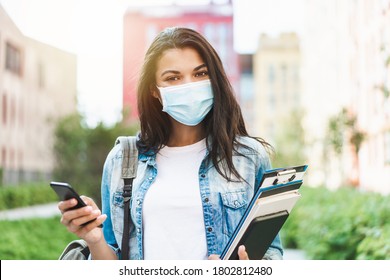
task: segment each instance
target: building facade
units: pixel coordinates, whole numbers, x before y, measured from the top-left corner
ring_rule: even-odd
[[[310,185],[325,185],[334,188],[345,185],[353,185],[363,190],[371,190],[386,194],[390,193],[390,133],[389,106],[390,70],[390,1],[349,0],[343,1],[331,0],[327,1],[317,0],[305,0],[305,28],[302,41],[303,67],[302,75],[303,91],[302,99],[306,114],[304,126],[308,144]],[[341,112],[344,109],[356,122],[353,129],[362,133],[364,136],[358,150],[352,143],[351,127],[344,127],[342,149],[338,155],[326,142],[329,135],[329,120]]]
[[[52,150],[54,138],[54,132],[55,122],[59,117],[76,112],[76,56],[24,36],[0,5],[0,138],[0,184],[15,184],[25,181],[35,181],[47,178],[50,174],[55,164]]]
[[[329,120],[340,113],[343,108],[348,108],[351,103],[351,96],[349,66],[350,54],[349,50],[350,42],[348,34],[348,9],[345,1],[332,0],[328,1],[315,0],[313,1],[305,1],[305,26],[302,36],[302,102],[306,112],[303,122],[307,141],[309,171],[308,169],[308,183],[315,186],[322,185],[332,188],[336,188],[344,184],[350,171],[351,156],[347,149],[343,149],[342,155],[337,155],[327,143],[329,135]]]
[[[255,82],[253,70],[253,54],[240,54],[239,57],[240,66],[239,91],[240,97],[239,95],[240,106],[247,130],[250,135],[261,136],[255,133],[255,127],[256,123],[254,102],[255,98]]]
[[[137,109],[136,88],[140,69],[147,49],[156,35],[166,27],[177,26],[193,28],[204,35],[217,51],[223,63],[230,81],[237,92],[239,88],[239,59],[238,55],[233,48],[233,12],[232,5],[229,1],[225,4],[215,4],[211,3],[207,5],[186,6],[176,5],[151,7],[130,7],[124,16],[124,43],[123,86],[123,105],[124,111],[128,113],[130,119],[136,119],[138,115]]]
[[[255,86],[255,116],[256,121],[255,130],[256,134],[260,135],[273,144],[275,144],[278,132],[277,129],[282,128],[281,124],[289,118],[294,110],[298,110],[301,106],[301,83],[300,76],[301,56],[298,36],[294,33],[284,33],[277,37],[271,37],[264,34],[260,37],[258,48],[256,53],[253,58]]]
[[[355,163],[359,184],[362,189],[378,191],[390,195],[390,0],[380,1],[357,0],[349,2],[349,9],[350,13],[349,20],[351,44],[351,55],[349,63],[351,74],[352,101],[351,110],[356,113],[359,126],[365,134],[365,138],[361,146]]]

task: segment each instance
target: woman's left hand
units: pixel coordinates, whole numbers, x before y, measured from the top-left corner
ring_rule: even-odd
[[[240,245],[242,246],[239,246],[238,251],[239,260],[249,260],[249,258],[244,245]],[[208,259],[211,260],[220,260],[219,256],[214,254],[213,254],[211,255],[210,255]]]

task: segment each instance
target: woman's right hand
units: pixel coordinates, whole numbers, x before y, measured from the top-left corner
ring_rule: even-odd
[[[96,243],[104,239],[102,229],[98,227],[104,222],[107,217],[106,215],[102,215],[101,212],[95,203],[91,198],[85,196],[81,196],[81,197],[87,205],[87,206],[77,209],[69,210],[77,204],[76,199],[70,199],[65,201],[61,201],[58,205],[58,207],[62,214],[61,223],[66,226],[69,231],[75,234],[80,238],[84,239],[88,243]],[[84,225],[82,224],[89,222],[88,224]]]

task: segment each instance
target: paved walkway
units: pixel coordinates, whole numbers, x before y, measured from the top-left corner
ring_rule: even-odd
[[[306,258],[305,254],[302,250],[294,249],[284,249],[284,257],[283,255],[284,260],[306,260]]]
[[[51,217],[57,215],[61,215],[57,207],[57,202],[53,203],[22,208],[11,209],[11,210],[0,211],[0,220],[16,220],[26,218],[32,218],[39,217],[46,218]],[[294,249],[284,249],[284,260],[306,260],[305,255],[303,251]]]
[[[30,218],[39,217],[46,218],[51,217],[56,215],[60,215],[60,212],[58,208],[57,209],[58,202],[54,202],[54,203],[33,206],[21,208],[17,208],[9,210],[0,211],[0,220],[16,220],[26,218]]]

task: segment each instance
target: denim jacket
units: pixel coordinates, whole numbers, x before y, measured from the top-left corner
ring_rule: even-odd
[[[263,146],[254,139],[247,137],[240,137],[236,139],[254,150],[239,147],[238,152],[247,156],[233,155],[233,162],[236,169],[243,178],[240,182],[228,181],[221,176],[212,164],[206,164],[207,151],[199,169],[199,190],[201,195],[208,255],[213,254],[220,255],[236,227],[254,193],[254,186],[258,185],[265,170],[271,169],[269,158]],[[103,230],[104,236],[107,242],[116,252],[119,257],[123,230],[124,203],[122,195],[123,183],[121,176],[121,167],[122,153],[120,145],[116,145],[109,153],[103,168],[102,183],[102,212],[107,215]],[[139,153],[137,175],[134,180],[131,200],[130,204],[132,221],[130,235],[130,259],[138,260],[143,259],[143,246],[142,209],[146,192],[155,180],[158,172],[155,153]],[[268,259],[282,259],[283,251],[279,235],[278,234],[263,258]]]

